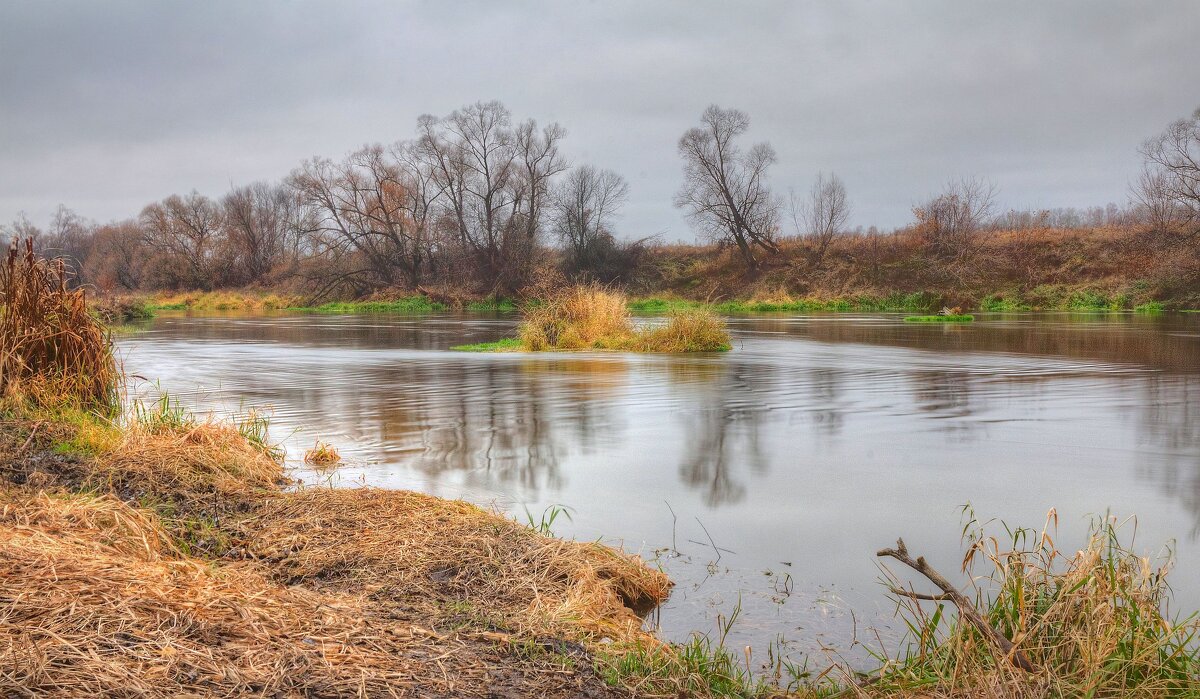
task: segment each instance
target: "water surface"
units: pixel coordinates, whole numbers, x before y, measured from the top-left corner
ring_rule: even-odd
[[[679,584],[670,600],[651,620],[671,639],[715,629],[716,617],[743,608],[730,643],[755,646],[758,659],[781,636],[795,653],[818,652],[825,643],[845,648],[874,626],[893,638],[892,606],[879,585],[874,552],[900,537],[947,574],[958,572],[961,508],[969,502],[980,515],[1040,527],[1050,507],[1058,509],[1065,541],[1083,533],[1090,513],[1136,514],[1139,546],[1149,554],[1172,540],[1181,559],[1174,581],[1181,606],[1200,605],[1200,315],[1064,314],[980,315],[974,324],[910,325],[897,316],[844,314],[732,318],[735,351],[721,355],[668,356],[595,353],[469,354],[446,351],[452,345],[493,339],[513,331],[513,318],[470,316],[164,316],[121,340],[127,371],[151,378],[192,408],[228,413],[270,407],[273,433],[296,458],[319,437],[337,444],[347,461],[332,482],[414,489],[495,507],[522,519],[562,504],[573,517],[554,521],[559,535],[617,543],[661,564]],[[296,467],[309,484],[330,477]]]

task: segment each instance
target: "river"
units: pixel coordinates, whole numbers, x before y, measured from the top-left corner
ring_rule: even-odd
[[[514,331],[514,317],[472,315],[163,315],[118,340],[127,373],[147,378],[140,391],[165,390],[192,409],[228,415],[256,407],[272,414],[272,435],[286,446],[295,475],[309,485],[401,487],[473,502],[538,522],[552,505],[567,508],[552,524],[556,535],[616,543],[662,566],[678,584],[670,600],[648,620],[668,639],[717,630],[717,617],[741,609],[727,643],[754,647],[757,659],[781,639],[791,654],[824,656],[824,645],[861,658],[852,640],[894,642],[899,632],[873,553],[903,535],[910,549],[959,581],[963,505],[986,517],[1040,529],[1050,508],[1057,509],[1064,544],[1079,540],[1094,512],[1136,516],[1137,549],[1153,555],[1169,544],[1177,551],[1176,610],[1200,606],[1200,314],[1032,314],[978,315],[975,324],[908,324],[888,313],[730,317],[735,350],[723,355],[634,355],[607,353],[477,354],[447,351],[453,345],[494,339]],[[336,444],[346,462],[332,474],[307,470],[298,458],[319,438]]]

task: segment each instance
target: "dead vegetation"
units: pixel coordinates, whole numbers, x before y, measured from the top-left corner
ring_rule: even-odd
[[[21,396],[25,399],[57,404],[67,403],[89,409],[111,412],[116,407],[118,371],[105,328],[92,319],[82,290],[69,290],[65,269],[61,262],[48,262],[35,256],[32,241],[27,241],[22,253],[20,242],[14,242],[0,271],[0,397]]]
[[[543,303],[529,306],[525,311],[519,330],[519,338],[526,351],[594,349],[668,353],[726,351],[731,348],[729,336],[720,317],[705,309],[685,309],[669,314],[664,326],[652,328],[639,328],[634,325],[628,309],[628,300],[623,294],[596,286],[571,287],[551,297]]]

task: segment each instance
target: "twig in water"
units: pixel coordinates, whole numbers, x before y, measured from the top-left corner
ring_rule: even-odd
[[[711,535],[697,516],[695,519],[704,531],[712,547],[717,554],[717,561],[721,561],[721,549],[715,543]],[[727,549],[724,550],[734,555],[734,552]]]

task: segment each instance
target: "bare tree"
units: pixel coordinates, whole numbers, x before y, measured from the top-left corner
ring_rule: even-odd
[[[226,233],[242,283],[263,283],[274,272],[286,263],[296,261],[299,234],[297,217],[301,211],[294,192],[283,186],[260,182],[233,189],[222,201],[226,223]]]
[[[149,252],[145,246],[143,233],[139,224],[133,219],[95,227],[93,250],[85,265],[89,282],[100,288],[109,290],[118,288],[130,291],[146,288],[146,279],[145,269]]]
[[[943,192],[925,203],[914,208],[918,231],[935,254],[944,258],[963,258],[972,250],[978,230],[991,214],[996,192],[995,187],[987,181],[977,178],[964,178],[948,184]]]
[[[404,284],[413,289],[420,285],[428,252],[428,205],[436,193],[430,191],[427,172],[411,166],[411,145],[402,143],[387,149],[379,145],[367,146],[351,154],[340,164],[323,158],[310,160],[292,174],[288,182],[301,203],[308,209],[307,227],[316,252],[344,261],[323,281],[333,283],[359,278],[366,281],[368,286]]]
[[[538,130],[534,121],[527,121],[512,129],[510,111],[497,101],[470,104],[441,119],[425,115],[419,122],[420,147],[443,194],[440,219],[453,230],[453,237],[474,259],[477,274],[491,293],[512,292],[525,282],[542,219],[551,179],[565,168],[557,152],[565,131],[555,123]]]
[[[616,245],[610,229],[610,223],[627,197],[628,186],[623,177],[613,171],[598,169],[590,165],[582,165],[570,171],[554,193],[553,204],[555,233],[566,248],[568,268],[576,273],[594,270]]]
[[[743,153],[734,141],[749,129],[749,117],[743,112],[712,105],[701,116],[702,126],[689,129],[679,140],[678,149],[684,160],[685,182],[676,196],[675,204],[686,211],[691,220],[714,239],[736,244],[748,268],[753,272],[760,265],[755,250],[770,254],[779,252],[775,239],[778,227],[779,204],[766,184],[766,171],[776,158],[774,150],[766,142],[757,144]]]
[[[844,184],[836,174],[832,172],[827,179],[823,173],[819,173],[806,202],[798,203],[794,195],[791,199],[791,214],[798,233],[808,235],[814,246],[811,256],[811,262],[814,268],[820,266],[829,247],[834,238],[845,229],[850,213],[850,208]]]
[[[1139,201],[1148,208],[1152,208],[1159,220],[1155,222],[1167,227],[1174,225],[1183,227],[1193,236],[1200,234],[1200,107],[1190,117],[1174,122],[1160,135],[1145,142],[1141,150],[1146,162],[1146,169],[1136,189]]]
[[[211,288],[219,281],[215,278],[220,262],[217,258],[217,252],[223,241],[224,212],[219,204],[194,191],[186,196],[174,195],[144,208],[140,216],[145,244],[181,267],[180,276],[169,281],[175,284],[207,289]]]

